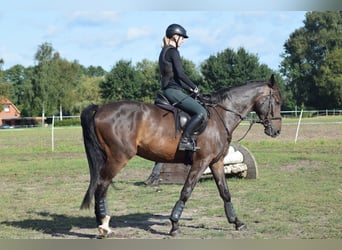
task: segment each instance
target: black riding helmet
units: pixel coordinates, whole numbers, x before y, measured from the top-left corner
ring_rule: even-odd
[[[176,34],[185,37],[183,38],[188,38],[187,33],[186,35],[186,31],[181,25],[177,24],[172,24],[168,26],[166,30],[166,35],[168,39],[169,37],[169,39],[174,35]]]

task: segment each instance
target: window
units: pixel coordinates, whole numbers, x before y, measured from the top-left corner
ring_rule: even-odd
[[[6,112],[10,112],[10,105],[5,104],[4,107],[4,111]]]

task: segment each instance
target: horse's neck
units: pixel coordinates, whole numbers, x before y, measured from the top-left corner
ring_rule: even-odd
[[[231,132],[238,126],[241,121],[241,117],[246,117],[252,110],[253,112],[255,102],[258,97],[263,92],[263,88],[250,88],[245,90],[241,90],[237,89],[233,90],[231,94],[231,98],[228,98],[221,104],[229,110],[234,111],[232,112],[226,111],[224,115],[227,122],[228,128]]]
[[[226,105],[230,105],[235,108],[238,112],[244,116],[247,116],[250,112],[254,110],[255,104],[258,98],[259,98],[264,95],[267,90],[267,88],[265,84],[255,83],[256,84],[252,84],[244,86],[238,87],[232,92],[231,97],[226,104]]]

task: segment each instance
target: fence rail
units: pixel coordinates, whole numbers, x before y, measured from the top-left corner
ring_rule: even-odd
[[[303,110],[303,117],[310,117],[327,116],[338,116],[342,115],[342,109],[335,109],[331,110],[325,109],[327,110]],[[299,117],[301,110],[298,110],[294,111],[281,111],[281,115],[284,117]]]
[[[18,117],[11,119],[7,117],[0,117],[3,121],[3,125],[0,128],[4,129],[9,128],[26,128],[44,126],[51,126],[53,119],[56,127],[57,126],[79,125],[80,120],[80,116],[56,116],[36,117]],[[330,110],[326,109],[327,110],[303,110],[302,117],[307,118],[337,116],[342,116],[342,109],[334,109]],[[284,118],[299,118],[301,112],[299,109],[294,111],[281,111],[281,116]],[[254,117],[256,116],[255,112],[251,112],[250,117]]]

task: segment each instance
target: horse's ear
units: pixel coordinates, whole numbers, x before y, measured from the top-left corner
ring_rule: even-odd
[[[273,87],[275,83],[275,79],[274,74],[272,74],[270,79],[269,82],[270,87]]]

